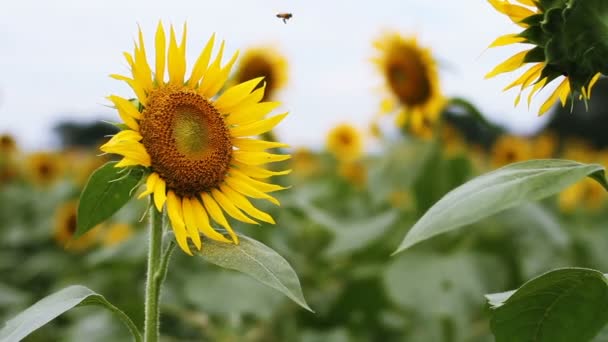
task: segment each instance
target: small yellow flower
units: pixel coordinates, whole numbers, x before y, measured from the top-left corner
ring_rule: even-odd
[[[236,83],[240,83],[248,81],[255,78],[264,77],[255,88],[260,87],[265,83],[266,86],[263,100],[268,100],[273,99],[275,95],[287,82],[287,59],[272,46],[264,46],[249,49],[245,51],[238,65],[235,74],[235,79]]]
[[[122,223],[115,223],[105,228],[102,236],[101,241],[104,246],[111,246],[116,245],[130,238],[133,234],[133,229],[130,224]]]
[[[272,130],[288,113],[267,117],[270,112],[279,106],[279,102],[259,102],[264,98],[265,86],[258,87],[263,78],[256,78],[228,88],[222,93],[217,94],[225,85],[238,55],[237,51],[226,64],[222,65],[225,45],[223,41],[216,56],[212,59],[215,37],[211,37],[193,65],[190,75],[186,78],[186,25],[179,44],[172,26],[167,37],[164,27],[159,23],[155,38],[155,65],[148,64],[141,30],[133,54],[125,53],[132,76],[112,75],[130,85],[136,96],[136,101],[114,95],[109,97],[127,128],[115,135],[101,147],[102,151],[123,156],[117,167],[144,166],[148,171],[146,189],[139,197],[151,195],[157,211],[166,210],[178,244],[183,251],[192,256],[189,240],[198,251],[202,246],[201,234],[218,242],[239,244],[238,237],[224,214],[244,223],[258,224],[257,220],[274,224],[273,218],[253,205],[248,198],[264,199],[274,204],[280,204],[270,193],[284,188],[267,181],[271,176],[288,174],[290,171],[270,171],[263,165],[289,159],[289,155],[273,154],[265,150],[287,146],[281,143],[260,140],[255,137]],[[227,231],[229,238],[217,231],[211,224],[212,220]]]
[[[345,162],[341,162],[338,171],[339,175],[345,179],[357,188],[361,189],[364,188],[367,181],[367,169],[363,162],[359,161],[349,161]]]
[[[373,60],[384,77],[390,97],[383,100],[381,106],[382,112],[391,112],[397,109],[399,118],[397,122],[400,128],[404,125],[411,125],[415,135],[420,133],[423,137],[428,135],[429,130],[427,126],[434,126],[438,121],[442,110],[445,104],[445,100],[440,91],[437,67],[429,49],[420,47],[414,37],[405,38],[396,33],[387,33],[374,42],[375,47],[380,53]]]
[[[488,0],[497,11],[509,17],[514,22],[525,30],[517,34],[509,34],[498,37],[489,47],[496,47],[519,43],[534,44],[530,49],[519,52],[498,65],[486,75],[487,79],[503,73],[513,72],[527,65],[532,65],[523,74],[505,88],[504,91],[519,86],[519,93],[515,100],[515,106],[519,104],[522,92],[531,87],[527,100],[529,106],[534,95],[548,84],[557,79],[562,81],[540,107],[539,116],[551,108],[559,99],[563,106],[572,91],[580,91],[581,97],[586,100],[590,98],[592,89],[601,74],[597,73],[586,79],[580,89],[571,89],[571,77],[566,69],[560,70],[563,66],[548,62],[548,58],[545,54],[546,44],[550,44],[551,35],[541,27],[542,23],[548,24],[542,18],[546,14],[543,7],[535,0]]]
[[[530,159],[531,151],[529,142],[525,139],[520,137],[509,135],[501,135],[494,144],[492,150],[492,165],[495,167],[500,167],[509,164]]]
[[[65,166],[58,155],[50,152],[38,152],[27,156],[25,165],[28,178],[33,184],[44,187],[49,186],[59,180],[63,173]]]
[[[363,152],[363,139],[361,134],[354,126],[347,124],[340,124],[330,131],[327,138],[327,148],[338,160],[347,161],[353,161],[359,159]]]
[[[54,237],[56,242],[63,248],[69,251],[78,252],[82,252],[90,248],[96,244],[98,235],[101,227],[97,226],[86,233],[77,239],[72,239],[77,228],[77,201],[69,201],[62,204],[57,210],[55,214],[55,218]]]

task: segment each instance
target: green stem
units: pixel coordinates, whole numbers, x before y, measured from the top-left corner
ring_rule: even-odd
[[[161,255],[163,227],[162,222],[162,214],[155,209],[154,205],[150,205],[150,232],[148,256],[147,275],[146,283],[145,302],[144,342],[157,342],[159,335],[159,317],[160,287],[161,287],[164,273],[161,269]]]

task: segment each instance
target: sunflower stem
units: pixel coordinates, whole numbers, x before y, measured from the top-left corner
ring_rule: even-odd
[[[162,214],[152,205],[150,208],[150,232],[148,256],[147,275],[146,283],[145,302],[144,342],[157,342],[159,337],[159,319],[160,313],[159,309],[160,295],[160,291],[166,270],[162,270],[163,264],[166,269],[168,262],[161,262],[162,237],[163,233]]]

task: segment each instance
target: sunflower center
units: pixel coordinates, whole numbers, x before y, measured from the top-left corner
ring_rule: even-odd
[[[417,52],[408,48],[402,50],[391,58],[387,64],[386,71],[387,76],[391,89],[403,104],[410,106],[414,106],[424,104],[431,96],[431,82],[428,73],[427,66],[423,62]]]
[[[222,116],[209,101],[201,96],[191,89],[181,87],[167,86],[153,91],[143,112],[143,118],[140,124],[140,131],[143,138],[142,143],[150,156],[153,171],[157,172],[166,183],[167,189],[175,191],[179,196],[193,196],[219,186],[223,181],[229,169],[233,148],[229,130]]]
[[[347,146],[351,144],[353,139],[351,135],[345,132],[339,135],[338,138],[342,144]]]

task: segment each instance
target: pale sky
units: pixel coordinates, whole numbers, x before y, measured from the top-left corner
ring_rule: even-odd
[[[17,135],[19,144],[28,149],[46,148],[53,143],[51,130],[56,120],[68,118],[83,121],[99,118],[118,120],[118,115],[107,104],[105,97],[110,94],[133,96],[125,84],[107,77],[112,73],[129,74],[121,52],[132,50],[138,23],[142,28],[150,52],[157,20],[181,26],[184,21],[188,22],[188,60],[192,63],[213,31],[226,42],[227,55],[238,49],[242,51],[251,46],[274,44],[289,60],[289,79],[287,87],[279,96],[285,110],[291,113],[278,129],[280,139],[294,145],[322,146],[327,131],[335,124],[348,121],[363,129],[377,111],[383,80],[370,61],[375,53],[371,42],[384,32],[394,30],[404,34],[415,34],[421,44],[431,48],[440,65],[442,88],[446,96],[461,96],[470,99],[489,117],[522,133],[530,133],[543,122],[536,115],[537,102],[529,111],[525,105],[513,109],[514,93],[502,93],[501,89],[516,76],[510,75],[484,81],[483,75],[523,46],[486,50],[486,46],[499,35],[518,31],[518,27],[499,14],[484,0],[437,1],[419,0],[352,1],[284,0],[233,0],[219,1],[197,0],[87,0],[21,0],[3,3],[0,17],[0,133],[8,132]],[[293,12],[293,17],[286,25],[274,15],[279,12]]]

